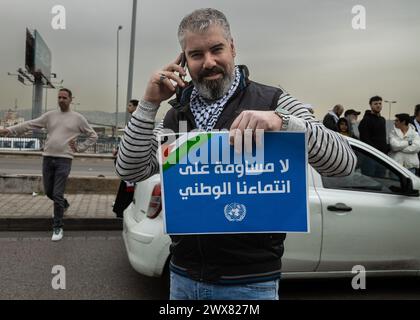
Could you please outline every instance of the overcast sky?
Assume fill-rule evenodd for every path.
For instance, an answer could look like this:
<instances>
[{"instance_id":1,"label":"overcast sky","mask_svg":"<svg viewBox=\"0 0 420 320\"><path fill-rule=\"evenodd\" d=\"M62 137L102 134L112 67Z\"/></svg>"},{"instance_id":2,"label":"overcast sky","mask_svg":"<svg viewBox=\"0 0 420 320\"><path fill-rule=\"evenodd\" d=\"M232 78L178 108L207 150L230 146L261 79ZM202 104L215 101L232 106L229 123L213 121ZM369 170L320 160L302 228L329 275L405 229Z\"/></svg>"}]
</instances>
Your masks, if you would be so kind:
<instances>
[{"instance_id":1,"label":"overcast sky","mask_svg":"<svg viewBox=\"0 0 420 320\"><path fill-rule=\"evenodd\" d=\"M275 86L280 85L301 101L315 106L316 116L321 117L335 104L340 103L349 108L364 110L368 108L368 99L377 94L386 99L399 101L392 108L392 114L399 112L413 113L414 105L420 103L420 45L418 41L420 33L420 1L416 0L318 0L205 1L201 0L138 0L133 98L141 98L150 74L174 59L180 50L176 37L178 25L183 16L198 8L213 7L223 11L229 19L238 54L236 64L245 64L249 67L252 80ZM111 1L91 0L40 0L36 1L20 0L0 0L0 110L13 107L16 98L19 107L26 108L31 107L32 87L23 85L6 73L16 71L18 67L24 67L25 45L25 27L38 30L52 52L52 71L58 74L58 80L64 79L64 85L74 91L76 110L100 110L110 112L115 112L116 58L116 38L118 25L124 26L120 33L120 111L126 103L132 0ZM54 16L50 11L57 4L66 8L66 30L54 30L50 24ZM366 9L366 30L353 30L352 25L352 8L356 5L363 5ZM56 90L48 90L48 109L55 108ZM388 104L384 104L383 114L388 118Z\"/></svg>"}]
</instances>

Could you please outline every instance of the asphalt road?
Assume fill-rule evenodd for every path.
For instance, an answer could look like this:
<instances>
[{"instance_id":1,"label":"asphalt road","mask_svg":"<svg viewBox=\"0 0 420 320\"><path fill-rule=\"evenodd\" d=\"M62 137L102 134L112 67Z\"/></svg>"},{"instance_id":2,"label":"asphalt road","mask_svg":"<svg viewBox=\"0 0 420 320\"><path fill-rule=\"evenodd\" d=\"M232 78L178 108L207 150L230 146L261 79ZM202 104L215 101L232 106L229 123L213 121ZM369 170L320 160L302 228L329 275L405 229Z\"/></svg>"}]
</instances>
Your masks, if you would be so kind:
<instances>
[{"instance_id":1,"label":"asphalt road","mask_svg":"<svg viewBox=\"0 0 420 320\"><path fill-rule=\"evenodd\" d=\"M106 177L116 177L114 169L114 163L112 159L101 159L75 158L72 163L72 168L70 176L89 176L97 177L98 175L102 175ZM0 174L42 174L42 157L36 158L28 158L20 157L14 158L4 157L0 157Z\"/></svg>"},{"instance_id":2,"label":"asphalt road","mask_svg":"<svg viewBox=\"0 0 420 320\"><path fill-rule=\"evenodd\" d=\"M51 242L51 232L0 232L0 299L165 299L166 291L160 280L141 276L132 269L128 261L121 235L121 231L75 232L65 231L63 240L59 242ZM65 289L55 290L51 284L58 284L58 278L53 278L64 274L61 269L52 273L54 266L63 266L65 271Z\"/></svg>"},{"instance_id":3,"label":"asphalt road","mask_svg":"<svg viewBox=\"0 0 420 320\"><path fill-rule=\"evenodd\" d=\"M159 299L167 299L167 291L161 280L140 275L133 270L128 261L120 231L99 231L77 232L65 231L65 237L61 242L55 243L50 241L50 232L0 232L0 299ZM420 300L420 280L412 278L373 279L366 279L366 290L352 290L350 279L318 280L285 280L281 282L280 289L282 299L412 299ZM63 275L61 268L58 273L52 273L54 266L63 266L65 270L65 281L66 289L53 290L52 283L58 284L56 276Z\"/></svg>"}]
</instances>

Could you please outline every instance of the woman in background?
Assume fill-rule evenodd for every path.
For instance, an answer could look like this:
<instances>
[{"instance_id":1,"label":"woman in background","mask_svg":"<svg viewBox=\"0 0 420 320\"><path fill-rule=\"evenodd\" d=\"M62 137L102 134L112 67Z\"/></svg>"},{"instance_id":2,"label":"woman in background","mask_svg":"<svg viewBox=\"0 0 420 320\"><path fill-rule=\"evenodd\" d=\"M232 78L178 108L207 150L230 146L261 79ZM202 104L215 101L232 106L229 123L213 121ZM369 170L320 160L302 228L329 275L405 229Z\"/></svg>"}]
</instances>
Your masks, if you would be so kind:
<instances>
[{"instance_id":1,"label":"woman in background","mask_svg":"<svg viewBox=\"0 0 420 320\"><path fill-rule=\"evenodd\" d=\"M419 166L418 152L420 152L420 137L417 133L414 126L410 122L410 118L409 114L401 113L403 114L395 114L396 119L394 121L394 127L391 131L389 136L391 151L389 155L396 161L412 172L415 173Z\"/></svg>"},{"instance_id":2,"label":"woman in background","mask_svg":"<svg viewBox=\"0 0 420 320\"><path fill-rule=\"evenodd\" d=\"M342 135L350 137L355 138L354 134L350 132L350 130L348 122L346 118L340 118L337 123L337 129L338 133L342 134Z\"/></svg>"}]
</instances>

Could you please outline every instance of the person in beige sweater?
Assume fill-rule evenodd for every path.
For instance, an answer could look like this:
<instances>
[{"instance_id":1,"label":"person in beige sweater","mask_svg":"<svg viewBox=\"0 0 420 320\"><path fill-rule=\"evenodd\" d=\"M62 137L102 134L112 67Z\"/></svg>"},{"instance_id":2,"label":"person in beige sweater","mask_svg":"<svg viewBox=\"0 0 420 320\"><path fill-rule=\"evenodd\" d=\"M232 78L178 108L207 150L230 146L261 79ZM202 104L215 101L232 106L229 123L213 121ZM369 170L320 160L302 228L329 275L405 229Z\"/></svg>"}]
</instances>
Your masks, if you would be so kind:
<instances>
[{"instance_id":1,"label":"person in beige sweater","mask_svg":"<svg viewBox=\"0 0 420 320\"><path fill-rule=\"evenodd\" d=\"M71 169L71 165L74 153L86 151L91 145L95 144L98 137L96 133L88 123L85 117L78 113L70 110L70 106L72 99L72 92L68 89L63 88L59 90L58 97L58 102L60 110L54 110L45 113L38 118L4 129L0 129L0 135L19 135L24 133L29 130L46 128L48 132L43 151L43 181L45 194L54 202L53 241L61 240L63 233L63 213L70 205L64 197L65 185ZM82 144L76 144L76 138L82 133L88 137Z\"/></svg>"}]
</instances>

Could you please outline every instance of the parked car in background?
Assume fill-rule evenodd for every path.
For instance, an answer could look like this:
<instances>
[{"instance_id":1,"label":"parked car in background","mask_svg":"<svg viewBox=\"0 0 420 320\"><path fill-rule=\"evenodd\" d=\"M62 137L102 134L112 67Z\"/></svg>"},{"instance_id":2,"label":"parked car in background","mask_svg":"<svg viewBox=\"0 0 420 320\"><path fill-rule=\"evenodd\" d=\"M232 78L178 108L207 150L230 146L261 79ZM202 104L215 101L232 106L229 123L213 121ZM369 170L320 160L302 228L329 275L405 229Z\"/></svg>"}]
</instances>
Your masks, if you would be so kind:
<instances>
[{"instance_id":1,"label":"parked car in background","mask_svg":"<svg viewBox=\"0 0 420 320\"><path fill-rule=\"evenodd\" d=\"M357 265L363 265L368 275L384 276L389 275L420 275L420 199L419 195L420 179L387 156L361 141L349 138L350 143L358 158L356 171L348 177L323 177L309 166L308 174L310 218L310 234L288 234L285 241L285 251L282 261L283 278L341 277L354 276L351 269ZM163 233L163 215L161 201L160 175L157 174L144 181L137 183L133 202L124 213L123 236L129 260L133 268L140 273L149 276L158 277L165 273L170 256L169 247L171 242L169 236Z\"/></svg>"}]
</instances>

